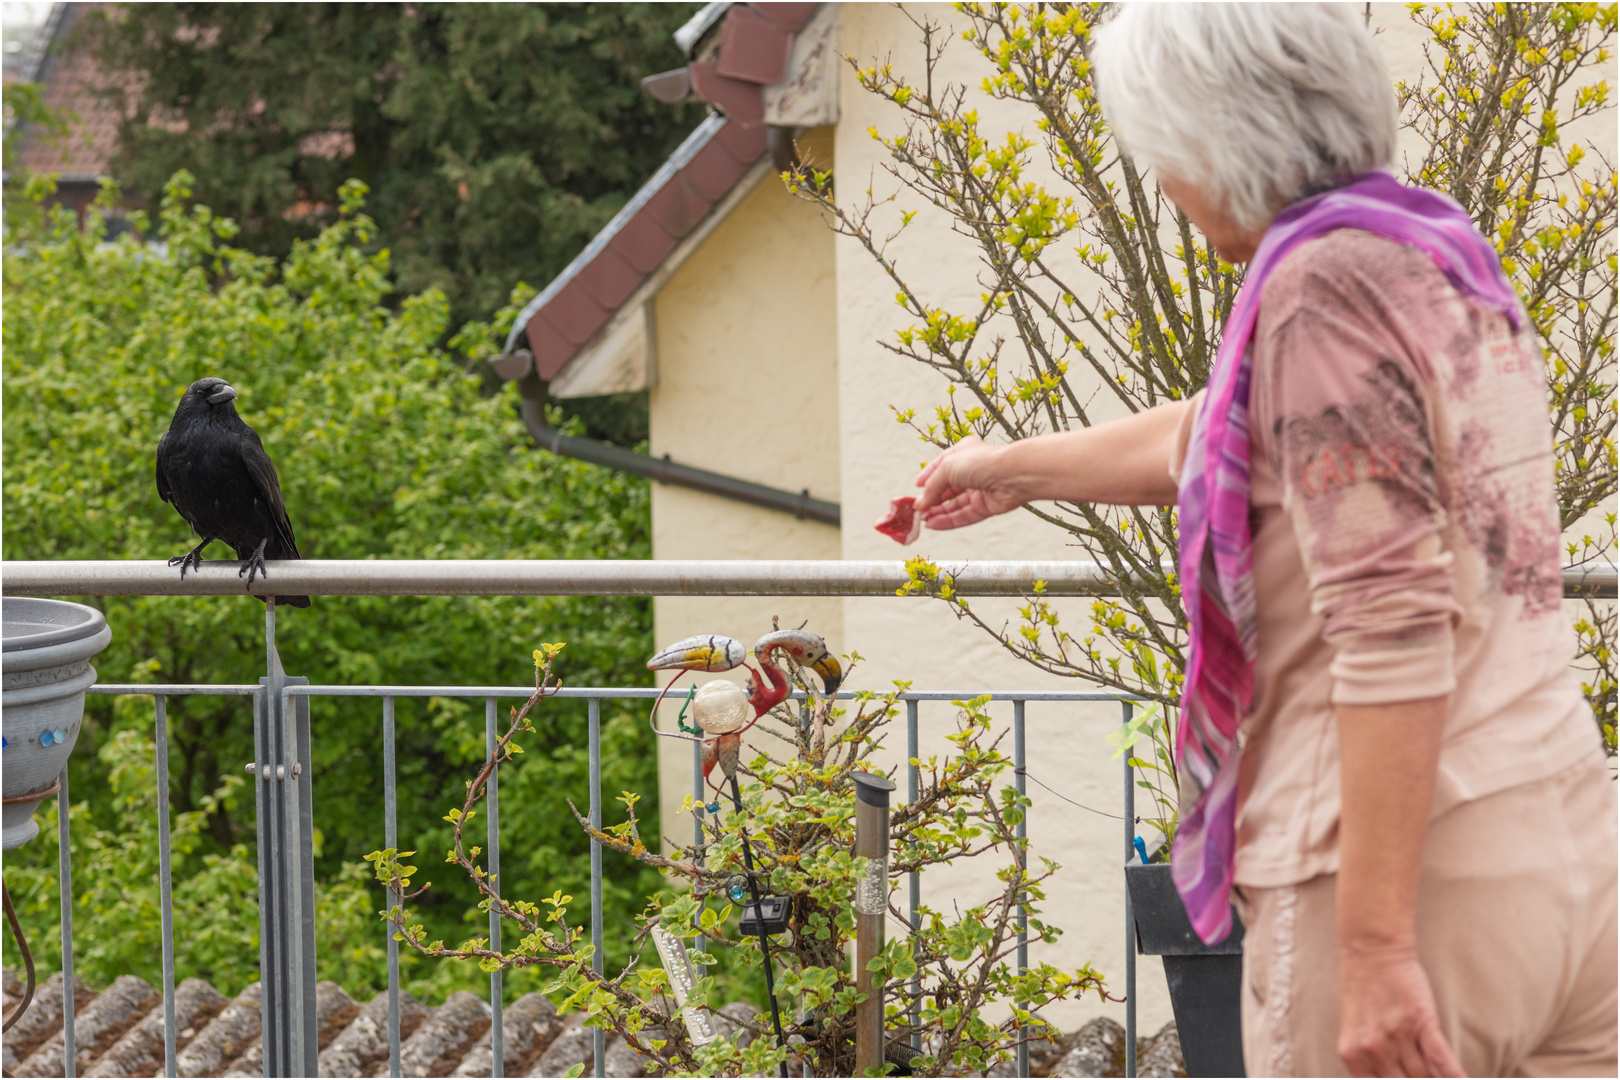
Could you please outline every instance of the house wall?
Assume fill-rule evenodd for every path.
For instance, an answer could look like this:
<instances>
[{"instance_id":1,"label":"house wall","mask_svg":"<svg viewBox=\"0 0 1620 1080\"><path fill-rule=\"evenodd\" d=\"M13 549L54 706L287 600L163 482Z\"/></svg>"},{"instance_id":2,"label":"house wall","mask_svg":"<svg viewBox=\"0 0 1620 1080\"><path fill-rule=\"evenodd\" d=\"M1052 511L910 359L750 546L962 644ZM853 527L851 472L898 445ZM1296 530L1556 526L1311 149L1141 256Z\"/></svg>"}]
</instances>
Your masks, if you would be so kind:
<instances>
[{"instance_id":1,"label":"house wall","mask_svg":"<svg viewBox=\"0 0 1620 1080\"><path fill-rule=\"evenodd\" d=\"M788 194L781 183L768 176L673 276L656 298L657 385L649 393L651 453L705 469L831 501L840 499L839 409L832 237L812 208ZM653 558L660 559L837 559L840 554L837 528L683 488L652 485ZM697 633L724 633L751 645L779 615L783 627L807 623L842 650L841 602L834 598L664 598L654 602L655 636L660 645ZM688 743L660 739L660 805L666 837L689 841L691 820L678 811L692 785L691 751ZM673 731L678 707L671 707L662 723Z\"/></svg>"},{"instance_id":2,"label":"house wall","mask_svg":"<svg viewBox=\"0 0 1620 1080\"><path fill-rule=\"evenodd\" d=\"M862 246L840 237L836 254L843 515L843 559L890 559L918 553L940 562L967 558L1058 559L1079 557L1060 531L1019 512L959 531L926 534L904 551L862 523L877 519L892 497L910 492L918 466L937 452L896 420L890 408L916 408L922 418L947 401L944 379L930 369L892 354L880 344L912 320L895 304L895 287ZM1049 884L1043 919L1066 931L1055 945L1031 947L1031 960L1073 969L1089 962L1104 974L1114 995L1123 994L1125 946L1123 883L1122 765L1111 761L1104 737L1121 722L1121 706L1111 702L1079 705L1029 703L1026 716L1032 853L1063 864ZM844 642L868 658L851 685L882 690L894 678L931 690L1093 689L1074 680L1045 675L1006 653L986 632L957 620L941 602L922 599L854 598L844 601ZM902 210L920 213L889 249L907 280L929 303L971 312L980 292L975 251L938 213L884 172L888 153L867 132L874 125L886 136L902 130L898 109L862 90L847 67L842 82L835 149L840 196L855 202L870 176L874 197L898 196L875 213L880 234L896 227ZM840 48L865 63L880 57L917 83L921 81L919 33L905 12L887 5L845 5ZM997 885L974 860L924 874L922 903L948 910L988 900ZM1138 963L1138 1029L1150 1033L1172 1018L1158 960L1144 957ZM977 88L988 67L960 37L958 25L936 77ZM920 709L921 755L946 754L956 709L926 702ZM1035 130L1030 114L974 93L969 107L978 108L988 130ZM1124 1022L1123 1005L1099 1003L1094 997L1049 1009L1050 1018L1066 1028L1099 1014ZM908 12L952 27L963 19L946 5L913 5ZM1015 601L983 600L974 607L997 622L1014 615ZM1070 626L1085 626L1082 603L1064 604ZM890 752L885 765L904 764L903 728ZM996 719L1010 727L1011 705L992 706Z\"/></svg>"}]
</instances>

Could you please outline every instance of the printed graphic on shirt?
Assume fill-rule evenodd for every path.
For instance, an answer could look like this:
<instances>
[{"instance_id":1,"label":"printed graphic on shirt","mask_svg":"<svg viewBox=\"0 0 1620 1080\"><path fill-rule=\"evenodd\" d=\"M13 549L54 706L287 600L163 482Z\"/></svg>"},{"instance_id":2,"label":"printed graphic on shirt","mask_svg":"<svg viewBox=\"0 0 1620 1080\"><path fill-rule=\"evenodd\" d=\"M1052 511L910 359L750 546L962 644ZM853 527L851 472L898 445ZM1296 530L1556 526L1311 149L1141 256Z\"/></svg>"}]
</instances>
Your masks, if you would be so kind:
<instances>
[{"instance_id":1,"label":"printed graphic on shirt","mask_svg":"<svg viewBox=\"0 0 1620 1080\"><path fill-rule=\"evenodd\" d=\"M1383 359L1361 375L1355 392L1327 405L1314 415L1287 414L1276 422L1273 443L1283 458L1274 464L1302 524L1306 563L1319 568L1357 560L1384 548L1392 539L1410 542L1415 530L1429 533L1444 526L1445 516L1436 479L1435 461L1426 413L1418 386L1396 362Z\"/></svg>"},{"instance_id":2,"label":"printed graphic on shirt","mask_svg":"<svg viewBox=\"0 0 1620 1080\"><path fill-rule=\"evenodd\" d=\"M1468 546L1477 551L1485 595L1520 597L1520 618L1539 618L1556 610L1561 602L1560 523L1554 498L1551 431L1546 419L1544 378L1530 334L1514 334L1506 318L1455 298L1426 312L1431 351L1422 353L1425 374L1420 382L1412 359L1377 358L1378 336L1356 337L1347 320L1333 320L1325 296L1316 304L1306 294L1300 308L1316 315L1327 332L1315 377L1278 380L1279 418L1272 426L1270 458L1283 486L1309 573L1339 578L1348 573L1400 574L1397 564Z\"/></svg>"},{"instance_id":3,"label":"printed graphic on shirt","mask_svg":"<svg viewBox=\"0 0 1620 1080\"><path fill-rule=\"evenodd\" d=\"M1456 489L1446 497L1457 526L1485 558L1490 590L1524 598L1524 616L1540 616L1558 609L1563 595L1559 545L1560 523L1555 500L1551 429L1545 418L1545 383L1528 338L1514 335L1504 317L1469 311L1468 333L1459 334L1451 349L1452 373L1448 393L1460 403L1455 414L1466 418L1455 436L1450 473Z\"/></svg>"}]
</instances>

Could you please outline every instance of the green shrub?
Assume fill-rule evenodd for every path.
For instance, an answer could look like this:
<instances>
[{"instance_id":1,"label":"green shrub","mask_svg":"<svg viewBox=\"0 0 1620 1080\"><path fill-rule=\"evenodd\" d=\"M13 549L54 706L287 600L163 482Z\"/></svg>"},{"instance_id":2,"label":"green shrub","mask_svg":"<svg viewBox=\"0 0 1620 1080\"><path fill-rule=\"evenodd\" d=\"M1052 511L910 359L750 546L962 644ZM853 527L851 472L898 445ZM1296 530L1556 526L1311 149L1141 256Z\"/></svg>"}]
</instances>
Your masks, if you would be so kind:
<instances>
[{"instance_id":1,"label":"green shrub","mask_svg":"<svg viewBox=\"0 0 1620 1080\"><path fill-rule=\"evenodd\" d=\"M446 342L448 307L439 292L390 298L388 251L367 254L375 226L359 212L364 185L345 185L342 218L280 263L228 246L236 226L189 202L190 177L181 172L170 182L155 229L137 215L134 232L109 242L99 207L85 217L40 210L51 183L31 181L32 204L8 213L4 267L5 559L157 559L179 554L194 543L184 522L154 491L154 450L186 385L208 374L227 378L240 392L239 409L274 458L303 557L326 559L646 558L649 553L646 482L531 448L511 391L485 399L452 350L481 349L514 318L514 307ZM501 657L524 657L542 636L572 643L565 675L572 685L647 685L651 607L637 599L317 597L308 611L278 610L278 644L286 670L319 683L523 685L531 672ZM249 698L189 697L169 701L177 889L225 890L177 914L183 975L202 972L235 988L257 965L252 802L239 786L253 753ZM81 972L94 984L124 972L158 976L153 872L154 804L136 765L152 729L151 698L92 698L71 768L76 843L99 844L76 872ZM380 889L365 894L360 855L383 844L379 701L316 698L311 704L318 877L323 883L321 978L338 977L352 993L384 986L380 927L352 940L332 907L383 906ZM102 682L253 683L264 673L264 605L247 597L98 598L114 637L97 664ZM548 765L502 790L506 878L527 890L587 890L586 841L563 810L563 796L586 797L584 702L557 703L536 752ZM397 712L400 833L449 845L449 827L433 808L457 797L466 765L484 757L481 701L400 699ZM53 843L37 841L7 857L7 880L19 882L31 941L48 958L56 932ZM657 782L653 752L604 710L604 789L650 788ZM472 887L446 879L424 916L450 933L478 919ZM657 877L628 863L610 867L609 917L636 911ZM464 976L417 966L412 989L438 996Z\"/></svg>"}]
</instances>

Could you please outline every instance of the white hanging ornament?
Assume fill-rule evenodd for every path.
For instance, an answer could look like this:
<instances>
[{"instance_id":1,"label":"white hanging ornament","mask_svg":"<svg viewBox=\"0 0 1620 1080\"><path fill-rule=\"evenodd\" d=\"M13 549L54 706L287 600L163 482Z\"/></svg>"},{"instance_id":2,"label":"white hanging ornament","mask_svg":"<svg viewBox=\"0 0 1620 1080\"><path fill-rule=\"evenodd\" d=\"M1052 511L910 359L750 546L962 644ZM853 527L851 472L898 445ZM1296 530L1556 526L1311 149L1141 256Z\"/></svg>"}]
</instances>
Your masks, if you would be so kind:
<instances>
[{"instance_id":1,"label":"white hanging ornament","mask_svg":"<svg viewBox=\"0 0 1620 1080\"><path fill-rule=\"evenodd\" d=\"M710 736L730 734L742 730L754 718L753 711L742 688L730 681L718 679L704 684L697 689L692 704L692 714L697 725Z\"/></svg>"}]
</instances>

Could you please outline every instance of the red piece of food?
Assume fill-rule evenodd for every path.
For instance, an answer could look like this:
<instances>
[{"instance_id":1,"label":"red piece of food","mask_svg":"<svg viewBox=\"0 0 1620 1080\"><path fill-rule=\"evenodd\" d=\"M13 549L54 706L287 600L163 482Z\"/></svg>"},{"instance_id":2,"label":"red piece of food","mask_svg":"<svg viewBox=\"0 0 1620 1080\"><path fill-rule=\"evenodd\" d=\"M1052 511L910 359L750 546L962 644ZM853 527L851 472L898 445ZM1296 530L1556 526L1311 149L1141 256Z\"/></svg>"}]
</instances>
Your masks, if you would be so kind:
<instances>
[{"instance_id":1,"label":"red piece of food","mask_svg":"<svg viewBox=\"0 0 1620 1080\"><path fill-rule=\"evenodd\" d=\"M922 526L922 519L915 511L915 498L907 496L893 499L886 515L875 522L875 529L901 544L912 544L918 539Z\"/></svg>"}]
</instances>

